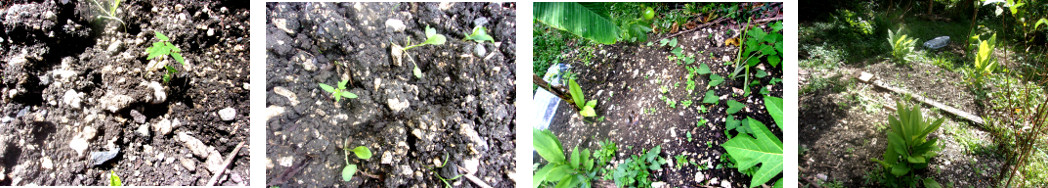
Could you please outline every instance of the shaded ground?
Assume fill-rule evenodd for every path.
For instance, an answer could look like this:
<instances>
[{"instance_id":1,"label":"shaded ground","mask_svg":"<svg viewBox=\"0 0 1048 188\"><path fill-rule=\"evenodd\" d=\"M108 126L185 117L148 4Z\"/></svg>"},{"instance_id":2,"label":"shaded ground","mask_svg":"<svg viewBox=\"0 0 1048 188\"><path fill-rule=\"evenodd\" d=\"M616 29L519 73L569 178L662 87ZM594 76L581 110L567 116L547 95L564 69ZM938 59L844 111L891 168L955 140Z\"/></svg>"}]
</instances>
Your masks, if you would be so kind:
<instances>
[{"instance_id":1,"label":"shaded ground","mask_svg":"<svg viewBox=\"0 0 1048 188\"><path fill-rule=\"evenodd\" d=\"M203 185L222 167L223 159L233 157L224 176L218 181L218 185L247 185L250 180L248 144L237 153L231 153L238 144L249 140L248 92L248 41L249 15L247 3L184 1L131 1L121 4L116 15L127 24L97 18L98 9L88 2L50 1L18 1L0 3L0 87L3 103L0 107L0 153L3 163L0 167L0 185L108 185L110 171L120 176L125 185ZM153 32L160 32L171 38L171 43L180 48L188 66L176 65L170 58L147 60L146 48L158 41ZM168 83L161 84L161 73L145 69L149 62L164 62L175 66L180 72ZM222 109L232 110L232 119L226 120L218 115ZM114 154L112 159L92 156L103 153Z\"/></svg>"},{"instance_id":2,"label":"shaded ground","mask_svg":"<svg viewBox=\"0 0 1048 188\"><path fill-rule=\"evenodd\" d=\"M725 128L727 100L734 100L746 104L746 108L735 114L736 119L754 118L767 125L777 137L782 138L782 133L765 109L762 95L758 93L761 87L768 87L771 96L782 97L782 82L771 83L772 78L782 78L781 67L773 68L766 63L759 64L760 69L768 71L768 76L759 79L761 85L750 88L755 94L743 96L744 79L740 76L736 81L728 78L735 66L723 64L727 61L734 61L738 52L738 47L723 44L724 39L731 38L744 23L725 22L677 36L686 54L695 54L696 62L689 65L707 64L713 73L725 77L725 82L709 89L722 99L715 105L701 103L702 98L707 91L709 76L695 76L696 86L693 91L687 91L685 77L689 72L685 67L667 59L672 47L661 47L655 41L653 45L620 43L613 45L598 45L592 56L582 50L569 51L564 54L577 78L587 100L598 99L597 117L604 117L603 121L593 122L584 121L576 111L566 103L561 103L549 128L560 140L567 153L576 146L580 148L599 149L598 141L608 139L618 144L619 150L612 162L614 167L633 154L640 154L641 149L663 146L661 156L674 164L673 156L684 155L697 166L689 164L681 168L667 168L653 173L653 182L662 181L677 187L715 186L728 182L734 187L749 186L749 178L720 160L725 151L720 145L726 141ZM678 102L671 107L659 96L665 96ZM693 103L686 108L680 103L690 99ZM696 125L700 118L708 120L708 124ZM686 136L689 131L693 135L690 142ZM663 93L659 90L665 86L669 92ZM591 62L584 62L586 56L591 56ZM700 113L699 106L708 110ZM756 75L756 70L752 70L751 75ZM732 130L731 135L739 134Z\"/></svg>"},{"instance_id":3,"label":"shaded ground","mask_svg":"<svg viewBox=\"0 0 1048 188\"><path fill-rule=\"evenodd\" d=\"M444 187L439 177L451 178L461 174L469 174L494 187L514 186L514 181L515 117L514 99L515 3L268 3L267 8L267 113L267 184L296 187ZM424 77L418 78L412 75L413 64L407 59L401 64L394 63L390 51L390 41L404 47L425 40L424 28L428 25L447 37L447 43L414 48L406 52L415 60ZM343 145L368 147L375 154L369 161L351 157L349 163L360 165L360 172L350 181L343 181L339 174L346 165ZM360 97L335 103L330 94L318 87L318 83L333 85L341 80L350 80L346 88ZM495 41L481 43L460 40L477 25L485 26ZM452 187L479 187L474 182L461 178L450 182ZM397 32L394 20L400 21L405 29ZM483 48L483 53L477 52L478 45ZM445 162L447 167L435 168ZM369 178L362 173L376 175Z\"/></svg>"}]
</instances>

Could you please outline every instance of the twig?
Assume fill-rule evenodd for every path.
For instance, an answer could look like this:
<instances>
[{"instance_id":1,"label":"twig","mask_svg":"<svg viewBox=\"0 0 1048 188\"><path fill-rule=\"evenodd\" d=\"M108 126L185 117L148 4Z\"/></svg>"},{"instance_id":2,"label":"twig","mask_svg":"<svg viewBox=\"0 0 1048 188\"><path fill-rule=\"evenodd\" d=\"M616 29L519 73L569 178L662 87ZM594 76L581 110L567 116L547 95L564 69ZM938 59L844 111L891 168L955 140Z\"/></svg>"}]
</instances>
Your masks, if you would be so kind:
<instances>
[{"instance_id":1,"label":"twig","mask_svg":"<svg viewBox=\"0 0 1048 188\"><path fill-rule=\"evenodd\" d=\"M914 94L899 88L892 87L882 83L878 80L866 80L860 79L860 81L894 92L899 94L912 96L913 99L918 101L935 107L941 109L946 112L953 114L959 117L980 125L985 125L984 120L980 117L970 114L966 112L924 97L919 95Z\"/></svg>"},{"instance_id":2,"label":"twig","mask_svg":"<svg viewBox=\"0 0 1048 188\"><path fill-rule=\"evenodd\" d=\"M537 75L533 75L533 84L548 91L563 100L570 104L571 107L579 111L581 111L581 109L576 105L575 104L573 99L569 96L570 94L563 91L558 88L555 88L549 85L546 81L542 79L538 76Z\"/></svg>"},{"instance_id":3,"label":"twig","mask_svg":"<svg viewBox=\"0 0 1048 188\"><path fill-rule=\"evenodd\" d=\"M471 174L466 174L462 176L468 179L479 186L479 187L486 188L491 188L493 187L489 185L484 182L478 178Z\"/></svg>"},{"instance_id":4,"label":"twig","mask_svg":"<svg viewBox=\"0 0 1048 188\"><path fill-rule=\"evenodd\" d=\"M212 177L208 182L206 185L209 186L213 186L222 175L225 171L225 170L242 147L244 144L243 140L237 146L230 154L225 160L223 165L221 169L214 175Z\"/></svg>"}]
</instances>

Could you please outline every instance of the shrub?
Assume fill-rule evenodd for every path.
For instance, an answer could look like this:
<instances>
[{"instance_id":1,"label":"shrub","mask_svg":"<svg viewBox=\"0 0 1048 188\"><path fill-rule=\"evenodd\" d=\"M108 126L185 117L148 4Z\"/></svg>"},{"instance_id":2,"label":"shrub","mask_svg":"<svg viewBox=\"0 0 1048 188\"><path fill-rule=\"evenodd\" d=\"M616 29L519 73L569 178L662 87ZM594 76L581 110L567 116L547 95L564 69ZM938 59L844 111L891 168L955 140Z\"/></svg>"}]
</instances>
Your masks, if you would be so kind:
<instances>
[{"instance_id":1,"label":"shrub","mask_svg":"<svg viewBox=\"0 0 1048 188\"><path fill-rule=\"evenodd\" d=\"M929 159L937 155L938 147L936 143L936 138L927 139L927 135L940 127L944 120L941 118L931 123L924 121L918 106L908 107L900 103L897 106L897 115L889 117L888 145L883 156L883 160L871 159L882 165L886 171L896 178L904 176L914 170L927 168Z\"/></svg>"},{"instance_id":2,"label":"shrub","mask_svg":"<svg viewBox=\"0 0 1048 188\"><path fill-rule=\"evenodd\" d=\"M549 130L543 130L533 129L534 149L548 163L537 170L533 177L533 187L538 187L547 182L557 182L557 187L591 187L590 181L595 177L596 173L594 169L595 160L591 158L589 149L585 149L580 154L577 147L573 149L569 158L565 158L560 142Z\"/></svg>"},{"instance_id":3,"label":"shrub","mask_svg":"<svg viewBox=\"0 0 1048 188\"><path fill-rule=\"evenodd\" d=\"M619 165L613 175L615 184L620 187L651 187L651 181L648 177L652 174L648 170L661 170L663 165L667 163L665 158L658 155L661 151L661 146L657 146L649 150L642 150L643 155L633 155L625 160L625 162Z\"/></svg>"}]
</instances>

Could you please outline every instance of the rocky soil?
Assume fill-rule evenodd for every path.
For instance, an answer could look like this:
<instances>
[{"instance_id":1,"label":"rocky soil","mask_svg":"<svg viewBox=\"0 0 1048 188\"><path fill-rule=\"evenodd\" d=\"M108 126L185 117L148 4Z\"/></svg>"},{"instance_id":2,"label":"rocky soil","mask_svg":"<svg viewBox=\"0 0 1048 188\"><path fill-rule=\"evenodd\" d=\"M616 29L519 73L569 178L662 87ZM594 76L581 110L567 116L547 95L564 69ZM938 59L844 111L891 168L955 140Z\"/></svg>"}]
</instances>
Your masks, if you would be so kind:
<instances>
[{"instance_id":1,"label":"rocky soil","mask_svg":"<svg viewBox=\"0 0 1048 188\"><path fill-rule=\"evenodd\" d=\"M518 180L511 179L518 170L514 167L515 129L515 75L515 3L268 3L266 12L267 48L267 127L266 185L297 187L444 187L441 178L464 177L447 181L452 187L478 187L481 183L496 187L513 187ZM444 45L428 45L410 49L397 61L391 51L391 44L406 46L424 41L426 37L424 30L428 25L448 38ZM347 80L346 89L360 97L336 102L332 95L318 87L319 83L333 85L342 80ZM461 40L477 26L485 26L495 42L478 42ZM347 161L343 147L364 146L370 149L375 156L367 160L350 157ZM360 171L349 181L344 181L340 174L347 163L359 165ZM422 74L421 78L414 76L413 69L417 66Z\"/></svg>"},{"instance_id":2,"label":"rocky soil","mask_svg":"<svg viewBox=\"0 0 1048 188\"><path fill-rule=\"evenodd\" d=\"M248 112L249 74L248 42L249 14L247 2L208 2L181 0L171 1L130 1L122 3L114 16L122 21L98 18L103 14L91 1L37 0L33 1L7 1L0 3L0 99L0 162L0 185L109 185L109 173L118 174L125 185L204 185L222 168L228 169L217 181L217 185L247 185L250 180L248 145L232 154L239 143L246 143L250 129ZM153 35L160 32L171 38L171 43L180 48L187 65L176 64L170 57L147 60L146 48L160 40ZM151 69L146 65L167 63L179 71L169 83L161 80L162 71ZM224 161L228 158L233 159L226 167Z\"/></svg>"}]
</instances>

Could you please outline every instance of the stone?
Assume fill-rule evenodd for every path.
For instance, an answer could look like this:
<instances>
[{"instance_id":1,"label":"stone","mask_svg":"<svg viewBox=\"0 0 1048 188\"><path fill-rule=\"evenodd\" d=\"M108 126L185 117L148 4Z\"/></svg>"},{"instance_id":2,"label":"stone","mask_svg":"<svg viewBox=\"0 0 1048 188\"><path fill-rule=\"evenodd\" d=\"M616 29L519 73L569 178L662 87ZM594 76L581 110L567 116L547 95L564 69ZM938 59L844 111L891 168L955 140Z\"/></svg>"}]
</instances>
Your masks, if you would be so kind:
<instances>
[{"instance_id":1,"label":"stone","mask_svg":"<svg viewBox=\"0 0 1048 188\"><path fill-rule=\"evenodd\" d=\"M726 188L730 188L732 187L730 182L727 180L721 180L721 184L720 182L721 187Z\"/></svg>"},{"instance_id":2,"label":"stone","mask_svg":"<svg viewBox=\"0 0 1048 188\"><path fill-rule=\"evenodd\" d=\"M474 55L476 55L478 57L482 57L487 53L485 47L483 45L479 44L476 44L474 50Z\"/></svg>"},{"instance_id":3,"label":"stone","mask_svg":"<svg viewBox=\"0 0 1048 188\"><path fill-rule=\"evenodd\" d=\"M221 154L218 153L217 150L212 150L208 156L205 162L209 171L213 173L216 173L224 167L225 169L223 160Z\"/></svg>"},{"instance_id":4,"label":"stone","mask_svg":"<svg viewBox=\"0 0 1048 188\"><path fill-rule=\"evenodd\" d=\"M403 32L406 28L406 26L403 21L402 21L398 19L389 19L385 21L385 27L386 25L387 29L390 29L396 32Z\"/></svg>"},{"instance_id":5,"label":"stone","mask_svg":"<svg viewBox=\"0 0 1048 188\"><path fill-rule=\"evenodd\" d=\"M141 136L144 137L148 137L150 136L149 127L151 127L147 124L141 124L136 130L135 132Z\"/></svg>"},{"instance_id":6,"label":"stone","mask_svg":"<svg viewBox=\"0 0 1048 188\"><path fill-rule=\"evenodd\" d=\"M822 181L824 182L827 181L828 177L828 176L822 173L820 173L816 175L816 179L817 178Z\"/></svg>"},{"instance_id":7,"label":"stone","mask_svg":"<svg viewBox=\"0 0 1048 188\"><path fill-rule=\"evenodd\" d=\"M77 152L78 156L83 156L84 151L89 147L89 142L88 144L89 139L93 138L97 130L90 126L85 126L82 131L72 138L69 144L70 148Z\"/></svg>"},{"instance_id":8,"label":"stone","mask_svg":"<svg viewBox=\"0 0 1048 188\"><path fill-rule=\"evenodd\" d=\"M182 157L180 157L179 160L180 164L185 168L191 172L194 172L196 169L196 165L194 160Z\"/></svg>"},{"instance_id":9,"label":"stone","mask_svg":"<svg viewBox=\"0 0 1048 188\"><path fill-rule=\"evenodd\" d=\"M136 110L132 110L131 109L130 114L135 122L140 124L145 123L146 119L146 116Z\"/></svg>"},{"instance_id":10,"label":"stone","mask_svg":"<svg viewBox=\"0 0 1048 188\"><path fill-rule=\"evenodd\" d=\"M667 182L658 181L660 182L652 182L651 185L652 188L666 188L668 187L666 183Z\"/></svg>"},{"instance_id":11,"label":"stone","mask_svg":"<svg viewBox=\"0 0 1048 188\"><path fill-rule=\"evenodd\" d=\"M865 71L860 73L859 80L863 82L869 82L874 80L874 75Z\"/></svg>"},{"instance_id":12,"label":"stone","mask_svg":"<svg viewBox=\"0 0 1048 188\"><path fill-rule=\"evenodd\" d=\"M210 148L201 141L190 135L184 132L180 132L178 135L178 139L183 142L184 145L196 156L200 158L205 158L209 156L211 150L214 150L214 148Z\"/></svg>"},{"instance_id":13,"label":"stone","mask_svg":"<svg viewBox=\"0 0 1048 188\"><path fill-rule=\"evenodd\" d=\"M463 160L463 165L462 165L465 170L466 174L473 174L477 172L478 172L479 166L480 163L478 158L475 157L473 158Z\"/></svg>"},{"instance_id":14,"label":"stone","mask_svg":"<svg viewBox=\"0 0 1048 188\"><path fill-rule=\"evenodd\" d=\"M381 164L392 164L392 160L393 160L392 154L388 151L384 151L381 158Z\"/></svg>"},{"instance_id":15,"label":"stone","mask_svg":"<svg viewBox=\"0 0 1048 188\"><path fill-rule=\"evenodd\" d=\"M120 54L121 49L123 46L123 42L120 40L115 40L108 46L106 52L110 54L111 55L117 55L119 52Z\"/></svg>"},{"instance_id":16,"label":"stone","mask_svg":"<svg viewBox=\"0 0 1048 188\"><path fill-rule=\"evenodd\" d=\"M41 160L41 168L49 170L53 168L54 166L52 161L49 156L44 156Z\"/></svg>"},{"instance_id":17,"label":"stone","mask_svg":"<svg viewBox=\"0 0 1048 188\"><path fill-rule=\"evenodd\" d=\"M108 93L99 99L99 103L102 108L109 111L113 113L118 113L120 110L125 108L131 104L135 100L131 96L119 94Z\"/></svg>"},{"instance_id":18,"label":"stone","mask_svg":"<svg viewBox=\"0 0 1048 188\"><path fill-rule=\"evenodd\" d=\"M401 101L399 99L395 98L391 98L386 100L389 108L395 112L399 113L400 112L404 109L409 108L410 104L407 100Z\"/></svg>"},{"instance_id":19,"label":"stone","mask_svg":"<svg viewBox=\"0 0 1048 188\"><path fill-rule=\"evenodd\" d=\"M290 35L294 35L295 33L296 32L288 28L288 26L287 19L279 18L277 19L273 19L272 21L273 25L279 29L284 31Z\"/></svg>"},{"instance_id":20,"label":"stone","mask_svg":"<svg viewBox=\"0 0 1048 188\"><path fill-rule=\"evenodd\" d=\"M297 95L291 91L283 87L278 86L273 88L275 94L283 96L287 98L291 104L291 106L296 106L299 102L297 99Z\"/></svg>"},{"instance_id":21,"label":"stone","mask_svg":"<svg viewBox=\"0 0 1048 188\"><path fill-rule=\"evenodd\" d=\"M695 182L699 182L700 183L704 181L705 179L705 177L703 173L702 175L702 171L696 171L695 176Z\"/></svg>"},{"instance_id":22,"label":"stone","mask_svg":"<svg viewBox=\"0 0 1048 188\"><path fill-rule=\"evenodd\" d=\"M167 135L172 132L173 128L173 124L170 120L166 119L161 119L161 120L154 124L152 126L153 131L157 132L157 134L162 136Z\"/></svg>"},{"instance_id":23,"label":"stone","mask_svg":"<svg viewBox=\"0 0 1048 188\"><path fill-rule=\"evenodd\" d=\"M110 160L116 157L117 154L119 154L120 148L115 148L112 150L100 152L91 152L91 157L93 166L96 166L101 165Z\"/></svg>"},{"instance_id":24,"label":"stone","mask_svg":"<svg viewBox=\"0 0 1048 188\"><path fill-rule=\"evenodd\" d=\"M159 83L155 81L153 81L148 84L148 87L153 89L153 97L151 101L150 99L150 103L155 104L160 104L166 101L166 93L164 90L163 86Z\"/></svg>"},{"instance_id":25,"label":"stone","mask_svg":"<svg viewBox=\"0 0 1048 188\"><path fill-rule=\"evenodd\" d=\"M234 108L228 107L219 111L218 113L220 117L223 121L231 121L235 118L236 114L236 110Z\"/></svg>"},{"instance_id":26,"label":"stone","mask_svg":"<svg viewBox=\"0 0 1048 188\"><path fill-rule=\"evenodd\" d=\"M79 94L79 93L72 89L66 91L63 97L63 102L73 108L79 108L81 107L82 99L83 94Z\"/></svg>"}]
</instances>

